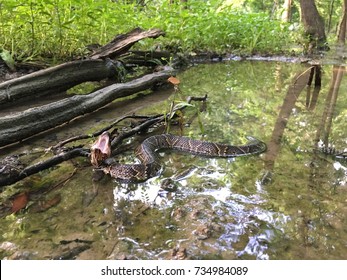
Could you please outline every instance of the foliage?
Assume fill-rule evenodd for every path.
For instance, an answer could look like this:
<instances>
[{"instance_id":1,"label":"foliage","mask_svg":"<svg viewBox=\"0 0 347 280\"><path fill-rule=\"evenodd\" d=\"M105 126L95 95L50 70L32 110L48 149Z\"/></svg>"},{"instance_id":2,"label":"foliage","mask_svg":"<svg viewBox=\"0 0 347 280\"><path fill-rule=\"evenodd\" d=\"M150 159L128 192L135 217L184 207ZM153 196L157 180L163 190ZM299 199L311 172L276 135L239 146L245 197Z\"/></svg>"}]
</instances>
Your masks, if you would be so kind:
<instances>
[{"instance_id":1,"label":"foliage","mask_svg":"<svg viewBox=\"0 0 347 280\"><path fill-rule=\"evenodd\" d=\"M342 15L342 2L344 1L338 0L332 1L316 0L316 4L319 12L321 16L325 19L326 33L329 34L329 32L336 34L336 30L338 30L338 26L340 22Z\"/></svg>"},{"instance_id":2,"label":"foliage","mask_svg":"<svg viewBox=\"0 0 347 280\"><path fill-rule=\"evenodd\" d=\"M5 50L1 50L0 48L0 57L8 67L9 69L14 70L15 70L15 66L14 68L15 62L9 51Z\"/></svg>"},{"instance_id":3,"label":"foliage","mask_svg":"<svg viewBox=\"0 0 347 280\"><path fill-rule=\"evenodd\" d=\"M17 59L36 59L40 57L49 58L56 60L67 59L73 56L84 54L86 45L94 43L104 44L118 34L126 32L136 27L149 28L157 27L166 31L167 36L159 41L162 47L169 47L176 51L203 51L232 52L236 50L248 53L253 52L278 52L284 50L291 37L287 27L278 21L270 19L266 13L242 13L232 7L220 9L222 1L204 1L190 0L186 8L178 1L172 4L167 1L139 1L79 0L33 0L29 1L7 0L0 3L0 48L7 50ZM142 46L148 48L149 43L144 42Z\"/></svg>"},{"instance_id":4,"label":"foliage","mask_svg":"<svg viewBox=\"0 0 347 280\"><path fill-rule=\"evenodd\" d=\"M269 19L268 15L261 13L245 13L235 10L231 7L218 10L218 6L207 5L201 5L196 1L191 1L188 9L180 9L179 4L173 12L173 7L165 2L160 8L160 11L152 11L151 19L155 18L153 22L160 22L162 26L157 26L166 30L169 36L166 39L166 44L180 46L189 51L215 51L220 52L240 50L248 53L257 52L277 52L282 50L288 42L289 34L287 27L281 22Z\"/></svg>"},{"instance_id":5,"label":"foliage","mask_svg":"<svg viewBox=\"0 0 347 280\"><path fill-rule=\"evenodd\" d=\"M83 46L95 42L104 43L110 38L110 34L116 34L124 32L132 28L131 19L127 15L134 15L133 5L120 5L104 0L99 1L89 0L84 1L80 0L35 0L27 1L7 0L0 2L0 40L2 48L7 49L19 59L40 56L58 58L65 58L77 54L83 53Z\"/></svg>"}]
</instances>

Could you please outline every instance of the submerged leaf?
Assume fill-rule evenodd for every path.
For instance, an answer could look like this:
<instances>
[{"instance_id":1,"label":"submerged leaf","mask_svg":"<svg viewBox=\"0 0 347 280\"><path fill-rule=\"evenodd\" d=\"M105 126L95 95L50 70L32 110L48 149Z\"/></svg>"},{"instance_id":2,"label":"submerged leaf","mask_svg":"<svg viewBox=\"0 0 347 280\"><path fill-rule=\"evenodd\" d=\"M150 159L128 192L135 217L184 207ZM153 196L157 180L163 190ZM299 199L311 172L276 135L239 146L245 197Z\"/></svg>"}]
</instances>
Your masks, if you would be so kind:
<instances>
[{"instance_id":1,"label":"submerged leaf","mask_svg":"<svg viewBox=\"0 0 347 280\"><path fill-rule=\"evenodd\" d=\"M47 211L50 208L54 206L55 206L60 203L61 199L61 195L59 193L52 198L48 200L40 201L38 202L30 208L30 212L35 213Z\"/></svg>"},{"instance_id":2,"label":"submerged leaf","mask_svg":"<svg viewBox=\"0 0 347 280\"><path fill-rule=\"evenodd\" d=\"M14 213L15 213L24 208L25 208L29 200L29 194L28 192L25 192L18 194L14 199L12 203L11 212Z\"/></svg>"}]
</instances>

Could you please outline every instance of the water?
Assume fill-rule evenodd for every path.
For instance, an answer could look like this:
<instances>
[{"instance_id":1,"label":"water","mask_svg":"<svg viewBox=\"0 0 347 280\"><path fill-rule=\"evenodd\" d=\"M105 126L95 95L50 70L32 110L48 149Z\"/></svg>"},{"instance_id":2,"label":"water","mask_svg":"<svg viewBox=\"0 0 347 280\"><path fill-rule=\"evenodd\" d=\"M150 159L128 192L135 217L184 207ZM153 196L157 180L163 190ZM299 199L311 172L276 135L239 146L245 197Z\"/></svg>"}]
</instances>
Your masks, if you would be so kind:
<instances>
[{"instance_id":1,"label":"water","mask_svg":"<svg viewBox=\"0 0 347 280\"><path fill-rule=\"evenodd\" d=\"M106 177L97 182L92 180L93 172L87 159L75 159L43 172L6 189L1 195L1 202L6 204L6 197L29 188L35 190L51 187L46 193L37 192L32 195L26 208L16 214L4 215L0 221L0 258L37 259L70 258L85 259L313 259L347 259L347 253L347 162L317 151L318 145L329 145L341 150L347 148L347 133L345 126L347 118L345 68L328 65L322 67L322 85L319 91L305 87L311 65L277 62L244 61L199 65L179 74L181 93L172 94L170 100L166 100L167 92L160 93L158 97L146 96L104 109L82 121L76 121L69 125L12 148L8 153L37 149L38 157L42 157L42 147L47 147L68 136L93 131L130 110L142 114L162 113L168 109L173 98L177 102L187 96L208 96L207 110L196 115L196 108L188 108L184 113L185 122L192 121L190 125L183 128L183 134L198 139L236 144L244 143L248 134L267 142L268 150L262 155L232 159L207 159L185 154L167 152L160 155L164 167L161 175L138 185L122 185ZM134 162L133 154L127 151L121 161ZM46 202L54 204L51 208L38 207ZM179 133L179 128L172 127L171 133Z\"/></svg>"}]
</instances>

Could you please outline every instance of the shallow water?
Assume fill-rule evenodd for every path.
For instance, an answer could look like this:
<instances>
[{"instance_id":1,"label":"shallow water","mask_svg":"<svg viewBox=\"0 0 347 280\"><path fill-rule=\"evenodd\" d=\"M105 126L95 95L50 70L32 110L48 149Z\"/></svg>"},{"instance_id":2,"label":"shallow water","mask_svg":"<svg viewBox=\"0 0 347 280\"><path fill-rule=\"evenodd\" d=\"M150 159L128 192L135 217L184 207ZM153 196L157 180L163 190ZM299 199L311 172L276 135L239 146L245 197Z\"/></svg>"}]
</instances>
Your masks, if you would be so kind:
<instances>
[{"instance_id":1,"label":"shallow water","mask_svg":"<svg viewBox=\"0 0 347 280\"><path fill-rule=\"evenodd\" d=\"M167 152L160 155L164 167L161 175L141 184L123 185L107 177L98 182L92 181L93 171L86 159L75 159L9 187L1 195L1 202L7 196L27 188L55 187L51 192L32 196L26 209L0 219L0 258L37 259L208 259L347 259L347 161L325 155L316 148L323 143L341 150L347 148L347 131L345 127L347 117L345 68L329 65L322 67L322 85L319 91L306 87L310 65L277 62L243 61L195 66L178 75L181 82L179 93L160 92L157 97L150 95L113 105L85 118L8 150L11 153L49 146L68 136L96 130L121 115L131 112L146 114L163 113L174 99L176 103L188 96L208 95L207 110L196 115L197 108L188 108L184 113L184 120L190 124L183 127L183 134L198 139L236 144L243 144L249 134L267 143L268 151L261 155L231 159L202 158L191 155ZM36 205L55 200L59 202L44 211ZM133 154L129 151L121 160L125 162L134 162ZM178 128L172 127L171 133L180 133ZM165 99L171 93L170 100Z\"/></svg>"}]
</instances>

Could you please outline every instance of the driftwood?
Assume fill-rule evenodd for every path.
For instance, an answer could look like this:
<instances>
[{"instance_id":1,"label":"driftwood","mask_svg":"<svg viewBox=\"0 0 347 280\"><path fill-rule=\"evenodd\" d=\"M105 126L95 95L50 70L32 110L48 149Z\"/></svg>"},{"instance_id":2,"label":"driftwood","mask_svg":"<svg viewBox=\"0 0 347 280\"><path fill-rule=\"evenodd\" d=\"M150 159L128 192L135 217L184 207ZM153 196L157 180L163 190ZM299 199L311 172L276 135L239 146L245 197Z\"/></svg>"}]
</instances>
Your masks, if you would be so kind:
<instances>
[{"instance_id":1,"label":"driftwood","mask_svg":"<svg viewBox=\"0 0 347 280\"><path fill-rule=\"evenodd\" d=\"M96 50L90 57L92 59L96 59L108 57L113 58L122 54L126 52L137 42L143 39L148 38L156 38L160 36L164 36L165 34L164 32L158 29L152 29L147 31L137 28L126 34L123 34L118 36L109 43L102 47Z\"/></svg>"},{"instance_id":2,"label":"driftwood","mask_svg":"<svg viewBox=\"0 0 347 280\"><path fill-rule=\"evenodd\" d=\"M168 68L160 72L156 72L131 81L127 83L115 84L104 88L87 95L78 95L45 105L29 109L22 112L6 116L0 119L0 147L11 144L67 122L77 117L94 111L106 105L116 99L134 94L149 88L158 83L166 81L172 74L172 68Z\"/></svg>"},{"instance_id":3,"label":"driftwood","mask_svg":"<svg viewBox=\"0 0 347 280\"><path fill-rule=\"evenodd\" d=\"M165 114L156 115L151 117L145 116L125 116L113 122L111 125L107 126L91 135L84 135L76 136L58 144L51 148L50 150L55 151L60 150L60 152L52 157L29 166L23 167L19 164L13 163L11 159L6 162L6 158L1 162L0 160L0 166L4 166L0 170L0 190L6 186L17 182L27 177L54 166L70 159L81 156L82 157L90 157L90 148L78 147L67 149L63 147L64 144L69 143L75 140L85 139L100 135L102 132L110 130L113 127L126 118L136 118L143 119L138 125L126 131L124 131L117 135L111 142L112 156L114 156L120 152L119 148L123 140L133 136L141 132L146 131L151 127L164 121L168 121L174 116L176 112L184 109L187 105L182 105L175 108L173 112ZM194 100L198 101L202 101L205 103L207 96L200 98L192 97L187 99L187 104Z\"/></svg>"},{"instance_id":4,"label":"driftwood","mask_svg":"<svg viewBox=\"0 0 347 280\"><path fill-rule=\"evenodd\" d=\"M62 92L74 86L87 81L97 81L114 76L116 72L116 68L112 62L113 61L93 60L83 60L79 61L70 62L35 72L0 84L0 106L9 103L16 104L12 101L23 99L35 98L50 94Z\"/></svg>"},{"instance_id":5,"label":"driftwood","mask_svg":"<svg viewBox=\"0 0 347 280\"><path fill-rule=\"evenodd\" d=\"M137 28L126 34L116 36L111 42L94 51L88 59L70 62L38 71L0 84L0 106L5 105L13 105L15 100L30 99L52 94L63 92L74 86L87 81L99 81L108 78L115 77L119 69L117 63L109 59L125 53L138 41L147 38L156 38L165 34L158 29L153 29L146 31ZM153 64L146 62L147 59L143 56L143 63L139 57L136 61L131 61L131 63L138 62L142 65L148 65L153 66Z\"/></svg>"},{"instance_id":6,"label":"driftwood","mask_svg":"<svg viewBox=\"0 0 347 280\"><path fill-rule=\"evenodd\" d=\"M81 156L82 157L88 157L90 154L90 149L88 148L77 147L68 150L62 151L50 158L39 162L35 164L22 168L16 166L12 166L11 162L7 163L5 158L0 164L3 170L0 169L0 189L5 186L15 183L27 177L54 166L70 159ZM154 124L164 121L167 116L165 115L161 115L148 118L139 125L131 129L126 132L120 134L116 137L112 143L113 148L121 144L122 141L127 138L132 136L142 130L146 130L147 129ZM80 139L86 137L75 137ZM116 155L113 152L112 155Z\"/></svg>"},{"instance_id":7,"label":"driftwood","mask_svg":"<svg viewBox=\"0 0 347 280\"><path fill-rule=\"evenodd\" d=\"M46 160L37 163L27 167L21 170L20 169L11 167L10 165L6 163L6 158L1 162L0 162L4 169L0 171L0 189L4 186L12 184L21 180L29 176L37 173L43 170L47 169L63 162L70 159L74 158L78 156L89 156L89 150L81 148L74 148L74 149L67 151L62 152Z\"/></svg>"}]
</instances>

